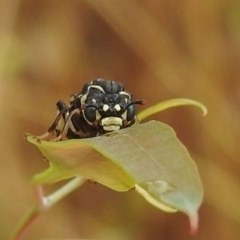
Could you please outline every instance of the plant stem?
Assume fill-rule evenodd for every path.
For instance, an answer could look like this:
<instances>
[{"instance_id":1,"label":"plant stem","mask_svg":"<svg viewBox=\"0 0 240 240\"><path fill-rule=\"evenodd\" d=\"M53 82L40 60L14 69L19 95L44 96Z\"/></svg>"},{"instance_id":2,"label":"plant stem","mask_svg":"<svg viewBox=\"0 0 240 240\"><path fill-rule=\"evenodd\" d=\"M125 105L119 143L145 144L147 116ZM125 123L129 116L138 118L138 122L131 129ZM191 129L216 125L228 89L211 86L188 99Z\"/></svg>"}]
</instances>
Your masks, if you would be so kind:
<instances>
[{"instance_id":1,"label":"plant stem","mask_svg":"<svg viewBox=\"0 0 240 240\"><path fill-rule=\"evenodd\" d=\"M63 198L83 184L85 181L85 179L80 177L75 177L75 178L71 180L53 193L45 197L44 197L42 185L38 185L34 186L34 194L36 198L36 202L31 208L24 216L15 230L11 238L9 239L16 240L21 240L26 232L35 220L39 217L41 213L49 209Z\"/></svg>"}]
</instances>

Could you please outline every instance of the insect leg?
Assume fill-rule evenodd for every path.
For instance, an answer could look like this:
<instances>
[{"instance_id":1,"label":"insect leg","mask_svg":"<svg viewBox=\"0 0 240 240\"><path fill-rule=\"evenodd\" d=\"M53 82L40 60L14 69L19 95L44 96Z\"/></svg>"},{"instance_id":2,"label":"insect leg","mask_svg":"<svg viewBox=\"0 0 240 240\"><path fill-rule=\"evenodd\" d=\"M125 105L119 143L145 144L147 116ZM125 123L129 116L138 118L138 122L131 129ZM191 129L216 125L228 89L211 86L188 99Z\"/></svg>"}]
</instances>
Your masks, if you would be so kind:
<instances>
[{"instance_id":1,"label":"insect leg","mask_svg":"<svg viewBox=\"0 0 240 240\"><path fill-rule=\"evenodd\" d=\"M57 108L59 113L58 114L51 126L49 128L47 132L40 136L38 136L36 137L38 141L45 140L49 140L49 137L53 136L58 137L62 130L61 128L61 124L60 122L63 117L65 123L65 118L68 111L68 107L66 106L64 102L60 101L58 102L57 103Z\"/></svg>"},{"instance_id":2,"label":"insect leg","mask_svg":"<svg viewBox=\"0 0 240 240\"><path fill-rule=\"evenodd\" d=\"M80 109L74 109L68 117L62 129L62 130L56 138L49 140L52 141L59 141L63 139L66 139L67 137L67 133L69 129L71 124L71 120L72 116L76 113L80 113Z\"/></svg>"},{"instance_id":3,"label":"insect leg","mask_svg":"<svg viewBox=\"0 0 240 240\"><path fill-rule=\"evenodd\" d=\"M62 131L69 114L70 105L68 108L66 105L63 101L58 101L56 105L58 110L57 112L58 114L62 112L62 118L60 118L58 122L57 121L55 126L54 126L50 126L54 128L55 127L55 130L57 134L56 133L57 137L61 132Z\"/></svg>"}]
</instances>

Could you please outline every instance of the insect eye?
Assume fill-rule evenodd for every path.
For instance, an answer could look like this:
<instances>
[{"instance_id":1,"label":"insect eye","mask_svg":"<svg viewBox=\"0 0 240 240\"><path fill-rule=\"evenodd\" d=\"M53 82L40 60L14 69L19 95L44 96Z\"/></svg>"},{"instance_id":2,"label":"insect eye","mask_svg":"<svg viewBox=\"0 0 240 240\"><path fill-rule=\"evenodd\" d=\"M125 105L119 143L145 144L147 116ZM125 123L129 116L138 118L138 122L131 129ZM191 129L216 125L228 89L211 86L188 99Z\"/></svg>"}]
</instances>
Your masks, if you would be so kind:
<instances>
[{"instance_id":1,"label":"insect eye","mask_svg":"<svg viewBox=\"0 0 240 240\"><path fill-rule=\"evenodd\" d=\"M142 100L135 100L137 101L130 102L125 108L127 112L126 116L126 120L129 121L131 121L135 116L135 104L138 104L143 105L144 103L144 101Z\"/></svg>"},{"instance_id":2,"label":"insect eye","mask_svg":"<svg viewBox=\"0 0 240 240\"><path fill-rule=\"evenodd\" d=\"M87 107L84 111L85 118L90 122L95 122L96 120L96 108L92 107Z\"/></svg>"},{"instance_id":3,"label":"insect eye","mask_svg":"<svg viewBox=\"0 0 240 240\"><path fill-rule=\"evenodd\" d=\"M127 121L130 121L134 118L135 114L135 106L134 105L130 105L127 109L127 113L126 118Z\"/></svg>"}]
</instances>

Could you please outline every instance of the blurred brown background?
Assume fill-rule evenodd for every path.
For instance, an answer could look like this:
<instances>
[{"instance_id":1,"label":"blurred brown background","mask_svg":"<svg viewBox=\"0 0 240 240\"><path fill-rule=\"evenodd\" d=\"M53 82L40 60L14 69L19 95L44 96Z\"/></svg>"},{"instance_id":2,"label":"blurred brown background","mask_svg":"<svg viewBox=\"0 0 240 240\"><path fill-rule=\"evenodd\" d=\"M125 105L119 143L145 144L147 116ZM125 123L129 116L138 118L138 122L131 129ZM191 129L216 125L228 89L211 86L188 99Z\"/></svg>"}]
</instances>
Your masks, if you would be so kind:
<instances>
[{"instance_id":1,"label":"blurred brown background","mask_svg":"<svg viewBox=\"0 0 240 240\"><path fill-rule=\"evenodd\" d=\"M27 233L25 240L46 239L70 239L129 240L171 240L204 239L233 240L240 239L240 146L240 2L232 0L158 0L125 1L111 0L33 0L1 0L0 17L0 104L1 114L0 127L1 133L0 144L0 239L6 239L33 201L33 196L29 182L33 175L47 168L47 163L43 161L38 150L24 140L23 135L25 131L35 134L44 133L55 117L55 103L60 99L68 101L71 93L78 92L84 83L99 77L121 81L136 99L144 99L147 103L146 107L163 100L179 97L191 98L202 102L208 107L209 113L204 119L198 109L187 107L172 109L152 117L173 127L181 140L188 148L198 166L205 190L205 199L200 211L200 229L196 236L189 236L189 226L187 217L180 213L168 214L154 208L133 191L126 193L117 193L99 185L86 184L71 194L52 209L41 216Z\"/></svg>"}]
</instances>

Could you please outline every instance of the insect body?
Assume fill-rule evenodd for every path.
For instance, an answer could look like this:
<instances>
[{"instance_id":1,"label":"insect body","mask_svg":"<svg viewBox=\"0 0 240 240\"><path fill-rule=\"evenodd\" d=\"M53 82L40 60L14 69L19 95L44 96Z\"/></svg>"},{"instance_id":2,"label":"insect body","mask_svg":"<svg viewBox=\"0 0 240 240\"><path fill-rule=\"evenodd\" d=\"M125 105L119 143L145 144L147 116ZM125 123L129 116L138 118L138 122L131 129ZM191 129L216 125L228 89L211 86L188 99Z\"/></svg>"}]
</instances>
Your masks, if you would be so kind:
<instances>
[{"instance_id":1,"label":"insect body","mask_svg":"<svg viewBox=\"0 0 240 240\"><path fill-rule=\"evenodd\" d=\"M57 107L59 114L50 128L47 133L39 137L39 139L47 139L50 134L51 133L55 132L56 140L60 140L63 138L72 139L93 137L124 128L130 127L138 121L135 112L135 104L143 104L142 100L132 101L132 97L129 93L125 91L124 86L120 83L100 78L84 85L79 94L72 94L71 99L69 106L68 106L62 101L57 102Z\"/></svg>"}]
</instances>

